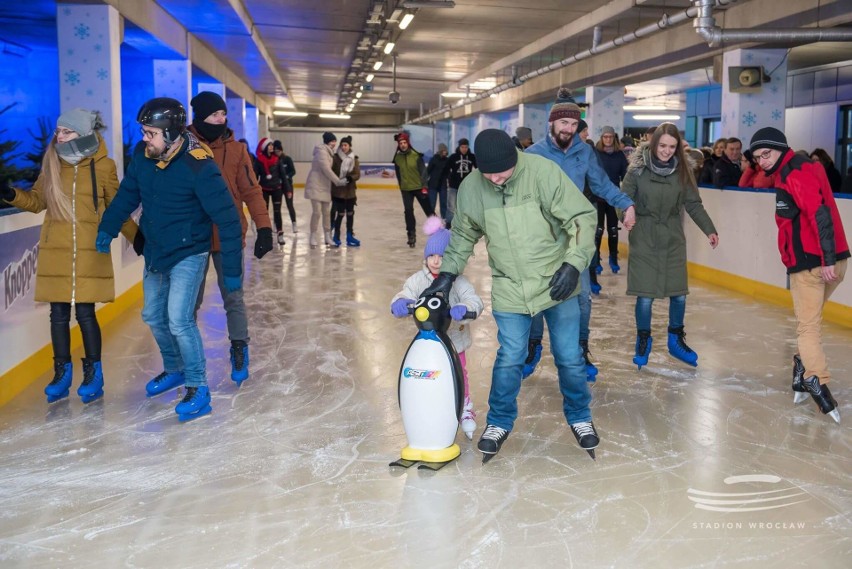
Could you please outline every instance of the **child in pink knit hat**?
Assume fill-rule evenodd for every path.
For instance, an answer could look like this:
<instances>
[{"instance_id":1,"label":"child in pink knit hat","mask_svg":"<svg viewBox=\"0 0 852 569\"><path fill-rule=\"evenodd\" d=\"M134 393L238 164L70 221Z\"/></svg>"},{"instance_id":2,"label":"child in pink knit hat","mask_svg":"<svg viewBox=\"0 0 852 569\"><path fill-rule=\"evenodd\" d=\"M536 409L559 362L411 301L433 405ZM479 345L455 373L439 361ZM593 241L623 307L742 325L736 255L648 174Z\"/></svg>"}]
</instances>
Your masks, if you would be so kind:
<instances>
[{"instance_id":1,"label":"child in pink knit hat","mask_svg":"<svg viewBox=\"0 0 852 569\"><path fill-rule=\"evenodd\" d=\"M464 405L460 424L463 432L471 441L476 428L475 415L470 395L465 352L473 344L468 322L461 320L469 310L481 315L484 307L482 300L476 293L472 285L464 276L460 275L454 282L449 296L450 314L453 320L447 332L459 356L463 371L464 387ZM408 308L432 282L440 271L444 252L450 241L451 232L444 227L441 218L432 215L424 224L424 232L429 236L424 251L424 267L407 279L401 291L394 296L391 305L391 311L394 316L400 318L409 316Z\"/></svg>"}]
</instances>

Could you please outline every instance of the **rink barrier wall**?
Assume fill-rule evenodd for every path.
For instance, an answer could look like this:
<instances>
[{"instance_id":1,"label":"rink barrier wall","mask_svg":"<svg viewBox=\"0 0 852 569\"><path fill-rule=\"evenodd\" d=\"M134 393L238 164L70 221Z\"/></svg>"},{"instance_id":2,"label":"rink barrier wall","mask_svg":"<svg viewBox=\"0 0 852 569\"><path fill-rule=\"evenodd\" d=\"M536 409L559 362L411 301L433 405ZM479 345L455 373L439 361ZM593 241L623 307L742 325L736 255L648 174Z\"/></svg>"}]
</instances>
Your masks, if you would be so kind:
<instances>
[{"instance_id":1,"label":"rink barrier wall","mask_svg":"<svg viewBox=\"0 0 852 569\"><path fill-rule=\"evenodd\" d=\"M0 408L20 393L34 381L53 368L53 353L52 346L49 342L0 377ZM128 309L142 300L144 294L141 281L121 294L111 303L101 305L96 311L97 319L102 331L114 320ZM71 348L72 352L82 346L82 338L78 324L75 323L71 329ZM79 362L72 362L75 368L79 367ZM50 324L45 321L45 327Z\"/></svg>"}]
</instances>

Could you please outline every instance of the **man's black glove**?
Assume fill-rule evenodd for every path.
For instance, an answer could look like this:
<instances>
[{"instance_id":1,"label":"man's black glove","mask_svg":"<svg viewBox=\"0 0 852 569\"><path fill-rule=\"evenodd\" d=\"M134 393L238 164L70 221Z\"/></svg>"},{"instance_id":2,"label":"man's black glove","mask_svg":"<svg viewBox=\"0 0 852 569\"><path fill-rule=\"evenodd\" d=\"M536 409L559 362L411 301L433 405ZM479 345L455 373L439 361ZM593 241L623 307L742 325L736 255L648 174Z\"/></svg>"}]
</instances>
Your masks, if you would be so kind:
<instances>
[{"instance_id":1,"label":"man's black glove","mask_svg":"<svg viewBox=\"0 0 852 569\"><path fill-rule=\"evenodd\" d=\"M345 179L346 179L347 183L347 184L351 184L353 181L352 177L349 175L347 175Z\"/></svg>"},{"instance_id":2,"label":"man's black glove","mask_svg":"<svg viewBox=\"0 0 852 569\"><path fill-rule=\"evenodd\" d=\"M2 183L0 183L0 199L8 201L12 201L16 196L16 192L10 183L9 179L4 179Z\"/></svg>"},{"instance_id":3,"label":"man's black glove","mask_svg":"<svg viewBox=\"0 0 852 569\"><path fill-rule=\"evenodd\" d=\"M259 260L267 253L273 249L273 245L272 228L257 228L257 237L254 249L254 254Z\"/></svg>"},{"instance_id":4,"label":"man's black glove","mask_svg":"<svg viewBox=\"0 0 852 569\"><path fill-rule=\"evenodd\" d=\"M426 288L420 296L422 298L437 293L442 293L445 300L448 300L450 291L454 282L458 275L446 272L441 272L434 280L430 286Z\"/></svg>"},{"instance_id":5,"label":"man's black glove","mask_svg":"<svg viewBox=\"0 0 852 569\"><path fill-rule=\"evenodd\" d=\"M575 267L566 262L555 272L549 284L551 287L550 297L556 301L564 301L570 296L577 286L580 273Z\"/></svg>"},{"instance_id":6,"label":"man's black glove","mask_svg":"<svg viewBox=\"0 0 852 569\"><path fill-rule=\"evenodd\" d=\"M136 234L132 245L135 252L138 256L142 255L144 250L145 238L140 228L138 229Z\"/></svg>"}]
</instances>

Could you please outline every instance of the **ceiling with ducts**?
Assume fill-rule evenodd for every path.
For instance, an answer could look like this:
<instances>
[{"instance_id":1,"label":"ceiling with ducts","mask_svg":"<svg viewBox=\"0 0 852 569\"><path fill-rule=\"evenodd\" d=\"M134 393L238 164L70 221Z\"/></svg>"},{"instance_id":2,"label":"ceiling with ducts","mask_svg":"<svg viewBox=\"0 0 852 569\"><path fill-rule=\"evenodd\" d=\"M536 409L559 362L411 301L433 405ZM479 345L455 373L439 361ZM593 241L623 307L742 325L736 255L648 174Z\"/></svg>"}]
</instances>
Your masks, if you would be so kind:
<instances>
[{"instance_id":1,"label":"ceiling with ducts","mask_svg":"<svg viewBox=\"0 0 852 569\"><path fill-rule=\"evenodd\" d=\"M596 26L604 43L691 7L689 0L612 0L606 3L581 0L230 0L109 0L121 13L128 2L138 2L165 12L210 48L229 69L278 109L315 114L348 112L355 116L390 114L416 116L462 96L477 93L593 47ZM0 40L20 44L55 45L56 1L32 0L23 5L4 2L0 6ZM628 91L628 100L670 93L676 105L685 89L711 81L713 57L708 48L706 60L695 59L686 70L675 65L648 73ZM850 44L814 44L791 51L788 69L852 59ZM134 24L128 21L126 41L135 41L141 51L156 51L141 33L133 34ZM823 11L840 4L844 0L825 0ZM540 102L553 97L549 94L532 96L529 102ZM400 94L397 105L388 100L393 90ZM279 121L294 124L292 117L275 117ZM790 0L806 7L815 1ZM740 0L731 6L743 6L753 0ZM396 80L394 89L394 55L396 62Z\"/></svg>"}]
</instances>

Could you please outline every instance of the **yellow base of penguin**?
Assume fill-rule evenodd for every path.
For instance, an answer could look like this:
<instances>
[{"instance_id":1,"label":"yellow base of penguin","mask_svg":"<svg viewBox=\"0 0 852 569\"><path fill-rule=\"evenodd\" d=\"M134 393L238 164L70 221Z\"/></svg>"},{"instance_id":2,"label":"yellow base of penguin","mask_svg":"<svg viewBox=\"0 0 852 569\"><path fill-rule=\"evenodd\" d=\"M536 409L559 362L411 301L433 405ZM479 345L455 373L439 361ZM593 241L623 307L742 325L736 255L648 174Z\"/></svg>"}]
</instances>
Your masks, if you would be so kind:
<instances>
[{"instance_id":1,"label":"yellow base of penguin","mask_svg":"<svg viewBox=\"0 0 852 569\"><path fill-rule=\"evenodd\" d=\"M444 463L452 461L460 455L460 448L458 444L454 444L446 448L435 450L416 449L411 447L405 447L400 454L401 458L413 462Z\"/></svg>"}]
</instances>

